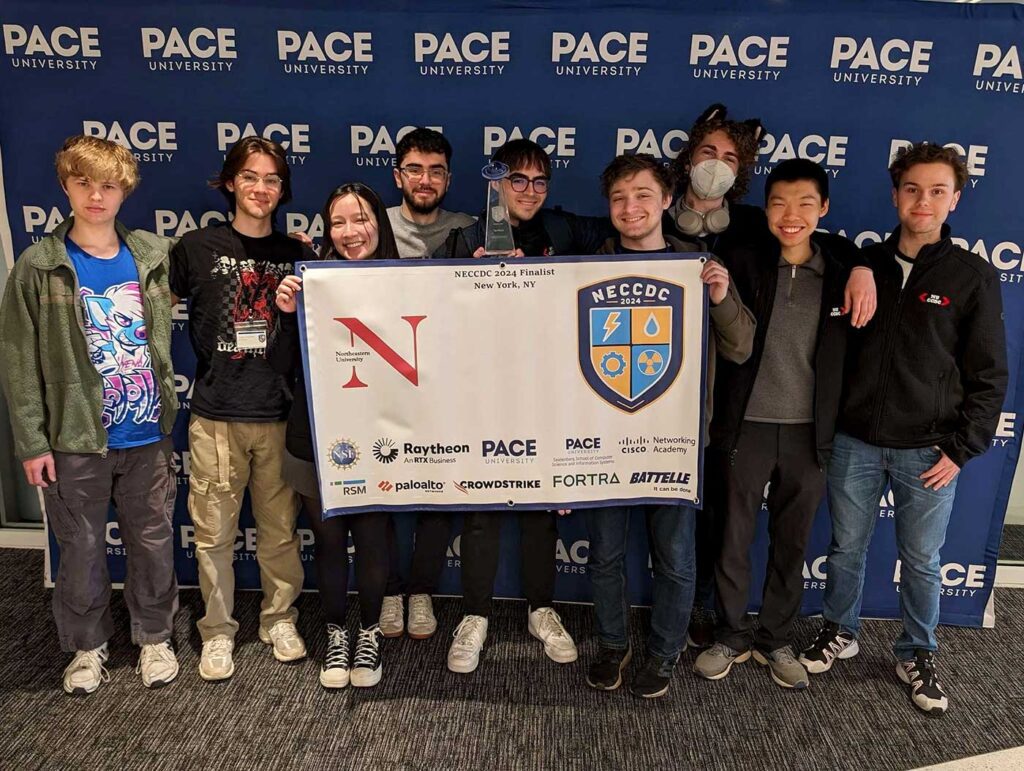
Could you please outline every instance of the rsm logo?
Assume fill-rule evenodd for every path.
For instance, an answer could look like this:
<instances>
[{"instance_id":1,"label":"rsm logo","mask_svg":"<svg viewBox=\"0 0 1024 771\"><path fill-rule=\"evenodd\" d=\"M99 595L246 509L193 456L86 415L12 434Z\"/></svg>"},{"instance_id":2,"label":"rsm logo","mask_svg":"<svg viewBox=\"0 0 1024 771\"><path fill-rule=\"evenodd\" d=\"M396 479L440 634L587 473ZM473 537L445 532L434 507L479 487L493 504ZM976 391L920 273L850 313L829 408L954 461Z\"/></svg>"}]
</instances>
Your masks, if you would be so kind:
<instances>
[{"instance_id":1,"label":"rsm logo","mask_svg":"<svg viewBox=\"0 0 1024 771\"><path fill-rule=\"evenodd\" d=\"M100 44L99 29L95 27L83 27L57 26L47 31L35 24L29 28L16 24L4 24L2 28L5 54L9 57L12 68L30 69L81 70L95 70L102 55Z\"/></svg>"}]
</instances>

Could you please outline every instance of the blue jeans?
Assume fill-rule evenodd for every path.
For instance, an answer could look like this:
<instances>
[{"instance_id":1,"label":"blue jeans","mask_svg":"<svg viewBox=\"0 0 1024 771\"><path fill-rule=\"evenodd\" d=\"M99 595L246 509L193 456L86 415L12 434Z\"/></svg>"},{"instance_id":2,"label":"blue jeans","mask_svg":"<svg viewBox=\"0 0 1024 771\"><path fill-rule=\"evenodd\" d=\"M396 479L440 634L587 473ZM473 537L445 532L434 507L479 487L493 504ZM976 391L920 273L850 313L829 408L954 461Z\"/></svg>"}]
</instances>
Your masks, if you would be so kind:
<instances>
[{"instance_id":1,"label":"blue jeans","mask_svg":"<svg viewBox=\"0 0 1024 771\"><path fill-rule=\"evenodd\" d=\"M874 446L844 434L836 434L828 475L828 495L832 524L832 539L829 550L823 617L853 634L858 635L867 550L875 524L879 517L879 503L887 482L891 485L894 499L896 544L901 562L900 603L904 628L893 648L900 661L913 658L915 649L937 650L935 631L938 623L941 585L940 556L955 495L956 479L941 490L927 490L919 476L939 460L941 452L937 448L895 449Z\"/></svg>"},{"instance_id":2,"label":"blue jeans","mask_svg":"<svg viewBox=\"0 0 1024 771\"><path fill-rule=\"evenodd\" d=\"M604 507L584 510L590 537L588 568L592 586L595 618L600 642L603 647L621 650L628 648L625 560L630 517L633 513L645 516L649 543L654 572L651 629L648 645L649 655L662 659L676 660L683 649L693 600L695 573L695 510L688 506L670 505Z\"/></svg>"}]
</instances>

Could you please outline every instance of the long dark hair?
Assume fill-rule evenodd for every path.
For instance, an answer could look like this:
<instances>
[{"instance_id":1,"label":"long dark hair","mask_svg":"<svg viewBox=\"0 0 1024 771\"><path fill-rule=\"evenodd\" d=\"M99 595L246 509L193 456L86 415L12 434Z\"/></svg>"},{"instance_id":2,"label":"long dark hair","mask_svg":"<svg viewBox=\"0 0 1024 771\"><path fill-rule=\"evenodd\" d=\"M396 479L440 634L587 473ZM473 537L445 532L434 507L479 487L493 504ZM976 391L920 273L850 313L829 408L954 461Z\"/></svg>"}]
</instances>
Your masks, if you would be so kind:
<instances>
[{"instance_id":1,"label":"long dark hair","mask_svg":"<svg viewBox=\"0 0 1024 771\"><path fill-rule=\"evenodd\" d=\"M371 259L398 259L399 255L392 227L385 207L379 197L370 187L358 182L342 184L331 192L327 199L321 215L325 231L318 256L323 260L342 258L335 249L330 233L331 208L339 198L351 194L359 199L361 208L366 204L376 218L378 231L378 245Z\"/></svg>"}]
</instances>

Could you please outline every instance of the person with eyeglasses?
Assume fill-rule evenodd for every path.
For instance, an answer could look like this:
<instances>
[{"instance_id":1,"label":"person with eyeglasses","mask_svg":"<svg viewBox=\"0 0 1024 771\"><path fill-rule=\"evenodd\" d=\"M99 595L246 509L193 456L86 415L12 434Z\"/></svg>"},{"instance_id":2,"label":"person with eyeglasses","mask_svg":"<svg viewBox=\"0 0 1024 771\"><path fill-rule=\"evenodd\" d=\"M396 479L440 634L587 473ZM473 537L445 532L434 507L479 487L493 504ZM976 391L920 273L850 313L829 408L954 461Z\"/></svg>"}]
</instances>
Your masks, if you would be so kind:
<instances>
[{"instance_id":1,"label":"person with eyeglasses","mask_svg":"<svg viewBox=\"0 0 1024 771\"><path fill-rule=\"evenodd\" d=\"M316 259L312 250L273 228L273 213L291 198L290 171L281 145L260 137L245 137L229 150L220 173L209 184L223 194L234 214L233 220L186 233L170 252L170 286L173 301L188 299L189 337L197 359L189 425L190 465L188 508L195 527L196 555L205 614L197 624L203 643L199 672L203 680L224 680L234 673L233 649L238 623L233 617L235 543L243 494L248 487L256 526L256 551L263 593L258 636L283 663L306 657L306 647L296 628L297 612L293 605L301 590L304 576L296 530L298 499L281 477L286 422L293 398L286 378L272 370L266 359L267 342L276 322L275 290L297 261Z\"/></svg>"},{"instance_id":2,"label":"person with eyeglasses","mask_svg":"<svg viewBox=\"0 0 1024 771\"><path fill-rule=\"evenodd\" d=\"M426 128L416 128L401 138L396 147L397 166L393 173L396 187L402 192L402 204L386 209L395 236L400 258L416 258L429 257L443 242L452 228L461 228L472 224L476 219L469 214L448 211L441 208L451 180L450 167L452 152L451 144L440 132Z\"/></svg>"},{"instance_id":3,"label":"person with eyeglasses","mask_svg":"<svg viewBox=\"0 0 1024 771\"><path fill-rule=\"evenodd\" d=\"M502 182L518 256L593 255L615 231L607 217L587 217L565 212L560 208L544 208L551 181L551 162L546 152L536 143L526 139L515 139L506 143L495 152L492 160L507 165L511 171ZM432 254L436 258L467 258L484 256L485 218L481 217L472 225L451 231L444 243ZM485 190L481 184L481 196Z\"/></svg>"}]
</instances>

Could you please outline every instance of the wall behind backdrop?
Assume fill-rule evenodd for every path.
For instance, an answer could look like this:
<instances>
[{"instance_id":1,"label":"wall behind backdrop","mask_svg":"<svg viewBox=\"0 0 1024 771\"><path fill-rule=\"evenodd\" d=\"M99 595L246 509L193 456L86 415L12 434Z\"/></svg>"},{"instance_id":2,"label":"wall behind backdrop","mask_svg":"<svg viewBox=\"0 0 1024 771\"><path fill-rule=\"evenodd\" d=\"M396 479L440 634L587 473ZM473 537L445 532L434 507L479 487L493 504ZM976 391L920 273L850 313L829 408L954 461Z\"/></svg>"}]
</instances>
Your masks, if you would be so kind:
<instances>
[{"instance_id":1,"label":"wall behind backdrop","mask_svg":"<svg viewBox=\"0 0 1024 771\"><path fill-rule=\"evenodd\" d=\"M533 138L550 152L555 171L549 202L583 214L605 213L596 177L618 152L649 152L668 162L680 151L693 118L714 101L725 102L736 117L762 117L766 129L748 201L761 204L763 177L781 160L799 155L823 163L832 180L832 209L821 225L864 244L882 239L895 223L886 165L899 143L919 139L956 144L967 160L971 179L951 223L960 242L1001 271L1009 346L1010 390L992 450L962 473L943 561L943 622L976 625L986 619L1002 523L1019 447L1021 333L1024 328L1024 235L1015 194L1024 169L1017 133L1024 117L1024 19L1018 7L950 6L916 2L838 3L693 3L692 8L666 11L644 2L628 10L605 2L523 9L495 3L380 4L373 12L310 0L285 3L175 3L36 4L7 0L0 14L0 140L6 208L15 255L53 229L69 209L52 171L52 157L66 136L85 131L126 144L139 160L144 183L122 208L123 222L172 236L224 218L224 201L203 183L220 168L226 149L244 134L261 133L285 145L293 172L294 200L277 213L279 227L323 236L318 212L327 193L341 181L363 180L396 204L393 146L407 126L428 125L443 131L455 148L452 186L445 208L478 212L485 201L479 169L501 142L520 135ZM182 412L175 429L180 490L175 518L178 576L183 585L196 584L194 548L186 503L188 469L187 424L194 368L183 306L178 306L174 349ZM890 496L880 502L865 594L865 616L899 615L898 574ZM579 516L560 521L558 598L588 600L586 531ZM823 507L806 558L804 611L820 611L830 525ZM650 576L642 527L636 526L630 556L632 598L641 602L648 596ZM244 517L236 550L240 587L258 585L252 519ZM519 596L512 525L499 569L498 594ZM110 568L115 581L124 577L123 549L114 522L107 533ZM458 594L459 542L455 530L441 590ZM313 587L311 533L303 528L303 555ZM763 573L765 540L763 522L754 565ZM403 549L409 550L410 520L402 517Z\"/></svg>"}]
</instances>

